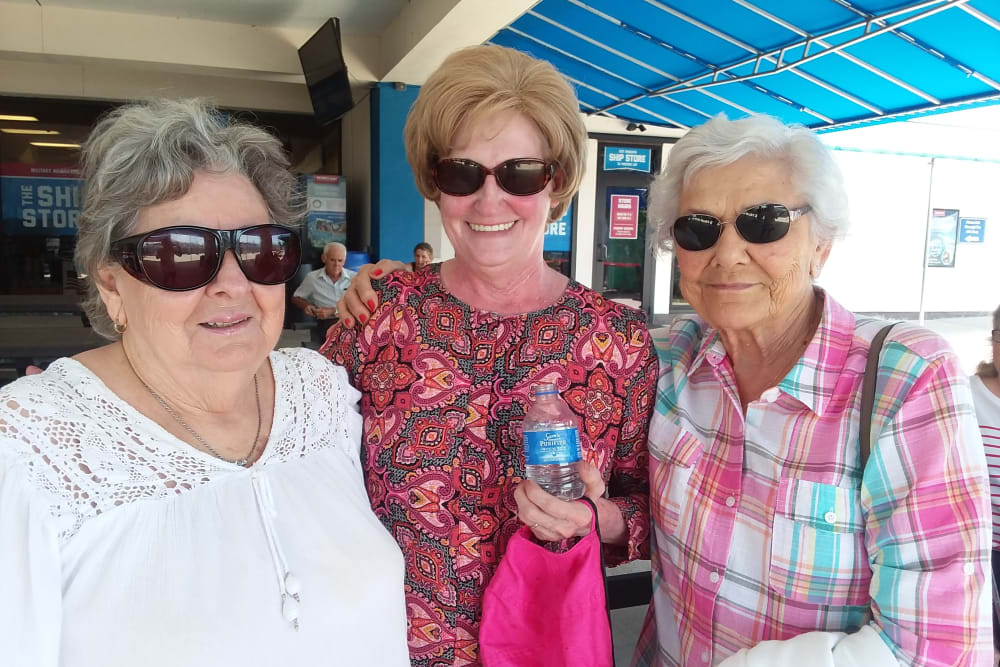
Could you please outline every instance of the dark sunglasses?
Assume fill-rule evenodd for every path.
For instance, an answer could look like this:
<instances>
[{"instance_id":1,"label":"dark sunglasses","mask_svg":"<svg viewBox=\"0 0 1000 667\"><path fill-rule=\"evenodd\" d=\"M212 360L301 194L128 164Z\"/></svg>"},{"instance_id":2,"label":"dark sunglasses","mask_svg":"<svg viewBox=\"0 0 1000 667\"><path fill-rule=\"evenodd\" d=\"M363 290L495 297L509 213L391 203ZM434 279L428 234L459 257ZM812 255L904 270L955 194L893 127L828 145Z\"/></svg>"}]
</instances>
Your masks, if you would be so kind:
<instances>
[{"instance_id":1,"label":"dark sunglasses","mask_svg":"<svg viewBox=\"0 0 1000 667\"><path fill-rule=\"evenodd\" d=\"M518 196L527 196L536 194L542 191L554 176L556 164L533 158L516 158L508 160L490 169L472 160L457 158L439 159L433 169L433 180L441 191L452 196L464 196L471 195L482 187L488 174L493 175L501 189L510 194Z\"/></svg>"},{"instance_id":2,"label":"dark sunglasses","mask_svg":"<svg viewBox=\"0 0 1000 667\"><path fill-rule=\"evenodd\" d=\"M218 274L226 251L233 250L237 263L248 280L265 285L274 285L286 282L295 275L301 260L301 242L295 230L275 224L265 224L230 230L222 230L191 226L171 226L117 240L111 244L111 256L132 276L158 288L170 291L184 291L197 289L210 283Z\"/></svg>"},{"instance_id":3,"label":"dark sunglasses","mask_svg":"<svg viewBox=\"0 0 1000 667\"><path fill-rule=\"evenodd\" d=\"M787 234L791 222L812 210L810 205L795 209L790 209L780 204L761 204L749 208L739 214L733 224L742 238L748 242L756 244L765 244L780 240ZM673 236L678 246L688 251L697 251L709 249L717 242L721 235L724 223L716 217L706 214L690 214L678 218L674 223Z\"/></svg>"}]
</instances>

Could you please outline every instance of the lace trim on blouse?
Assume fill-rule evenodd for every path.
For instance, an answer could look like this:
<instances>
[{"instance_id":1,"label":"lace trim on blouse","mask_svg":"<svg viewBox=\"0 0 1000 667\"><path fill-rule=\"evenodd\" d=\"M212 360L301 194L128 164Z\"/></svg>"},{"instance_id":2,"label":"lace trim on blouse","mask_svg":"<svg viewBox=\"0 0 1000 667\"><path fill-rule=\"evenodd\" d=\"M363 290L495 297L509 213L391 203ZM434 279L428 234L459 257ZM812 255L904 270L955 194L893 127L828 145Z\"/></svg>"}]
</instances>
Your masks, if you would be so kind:
<instances>
[{"instance_id":1,"label":"lace trim on blouse","mask_svg":"<svg viewBox=\"0 0 1000 667\"><path fill-rule=\"evenodd\" d=\"M21 465L29 484L46 496L61 546L71 539L87 520L120 506L144 500L172 498L230 475L249 471L204 453L181 441L115 395L97 376L75 360L64 358L53 362L43 374L23 378L0 390L0 465ZM259 460L251 467L268 466L338 446L356 461L361 418L351 407L359 395L348 383L345 371L309 349L288 349L272 352L270 359L276 383L274 413L269 439Z\"/></svg>"}]
</instances>

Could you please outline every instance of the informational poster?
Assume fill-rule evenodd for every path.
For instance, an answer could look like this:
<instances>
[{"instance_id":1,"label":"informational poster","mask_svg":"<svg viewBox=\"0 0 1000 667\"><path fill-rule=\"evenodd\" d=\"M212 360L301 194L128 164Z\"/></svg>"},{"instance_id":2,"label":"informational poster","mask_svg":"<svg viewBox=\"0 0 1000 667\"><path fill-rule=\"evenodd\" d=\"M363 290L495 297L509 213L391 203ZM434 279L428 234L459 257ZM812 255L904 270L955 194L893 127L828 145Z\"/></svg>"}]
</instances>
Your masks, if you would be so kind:
<instances>
[{"instance_id":1,"label":"informational poster","mask_svg":"<svg viewBox=\"0 0 1000 667\"><path fill-rule=\"evenodd\" d=\"M566 212L557 220L549 223L546 227L544 238L544 251L553 252L569 252L571 248L572 224L573 207L571 203L567 208Z\"/></svg>"},{"instance_id":2,"label":"informational poster","mask_svg":"<svg viewBox=\"0 0 1000 667\"><path fill-rule=\"evenodd\" d=\"M80 208L80 175L78 167L14 163L0 164L0 213L6 233L13 235L42 235L46 236L75 235Z\"/></svg>"},{"instance_id":3,"label":"informational poster","mask_svg":"<svg viewBox=\"0 0 1000 667\"><path fill-rule=\"evenodd\" d=\"M609 235L609 239L636 239L638 234L639 218L639 195L611 195L611 205Z\"/></svg>"},{"instance_id":4,"label":"informational poster","mask_svg":"<svg viewBox=\"0 0 1000 667\"><path fill-rule=\"evenodd\" d=\"M651 169L651 149L607 146L604 153L604 171L628 170L649 173Z\"/></svg>"},{"instance_id":5,"label":"informational poster","mask_svg":"<svg viewBox=\"0 0 1000 667\"><path fill-rule=\"evenodd\" d=\"M983 243L984 241L986 218L960 217L959 243Z\"/></svg>"},{"instance_id":6,"label":"informational poster","mask_svg":"<svg viewBox=\"0 0 1000 667\"><path fill-rule=\"evenodd\" d=\"M927 267L955 267L955 254L957 243L959 216L959 209L940 209L934 208L932 212L927 252Z\"/></svg>"},{"instance_id":7,"label":"informational poster","mask_svg":"<svg viewBox=\"0 0 1000 667\"><path fill-rule=\"evenodd\" d=\"M313 174L302 177L305 185L308 207L306 222L308 242L313 248L320 250L328 243L333 242L346 243L346 180L342 176Z\"/></svg>"}]
</instances>

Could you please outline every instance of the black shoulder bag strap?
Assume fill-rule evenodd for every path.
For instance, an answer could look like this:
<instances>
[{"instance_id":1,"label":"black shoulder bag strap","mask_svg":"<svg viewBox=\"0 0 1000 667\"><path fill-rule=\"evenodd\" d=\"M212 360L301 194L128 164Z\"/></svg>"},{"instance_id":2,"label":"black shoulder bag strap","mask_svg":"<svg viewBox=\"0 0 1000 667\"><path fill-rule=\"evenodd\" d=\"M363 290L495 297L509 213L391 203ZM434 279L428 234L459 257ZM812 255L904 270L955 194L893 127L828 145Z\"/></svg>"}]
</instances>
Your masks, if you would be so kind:
<instances>
[{"instance_id":1,"label":"black shoulder bag strap","mask_svg":"<svg viewBox=\"0 0 1000 667\"><path fill-rule=\"evenodd\" d=\"M890 331L897 323L892 323L879 330L873 339L870 346L862 386L861 413L859 425L860 433L860 467L863 475L864 469L869 459L871 446L872 418L875 400L875 392L880 356L884 341Z\"/></svg>"},{"instance_id":2,"label":"black shoulder bag strap","mask_svg":"<svg viewBox=\"0 0 1000 667\"><path fill-rule=\"evenodd\" d=\"M603 544L600 538L601 535L596 504L588 496L583 496L577 500L585 502L591 509L593 513L594 523L594 529L597 534L599 547L601 573L604 586L606 611L608 619L608 626L612 636L612 667L615 667L613 640L613 634L611 616L610 599L608 593L607 577L603 553Z\"/></svg>"}]
</instances>

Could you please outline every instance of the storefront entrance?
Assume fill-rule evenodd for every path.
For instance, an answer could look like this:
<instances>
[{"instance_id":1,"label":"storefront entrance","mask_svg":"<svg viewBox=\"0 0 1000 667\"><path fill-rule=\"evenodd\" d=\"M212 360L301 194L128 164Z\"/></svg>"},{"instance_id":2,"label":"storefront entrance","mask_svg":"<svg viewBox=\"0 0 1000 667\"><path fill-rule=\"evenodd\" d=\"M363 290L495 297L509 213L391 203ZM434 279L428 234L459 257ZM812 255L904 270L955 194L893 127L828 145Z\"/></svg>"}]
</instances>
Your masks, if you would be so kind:
<instances>
[{"instance_id":1,"label":"storefront entrance","mask_svg":"<svg viewBox=\"0 0 1000 667\"><path fill-rule=\"evenodd\" d=\"M648 309L649 271L647 265L651 256L647 231L647 196L649 183L659 167L660 149L658 145L642 146L624 146L601 142L599 146L599 170L597 178L597 210L595 214L595 244L593 282L594 288L610 299L638 308Z\"/></svg>"}]
</instances>

